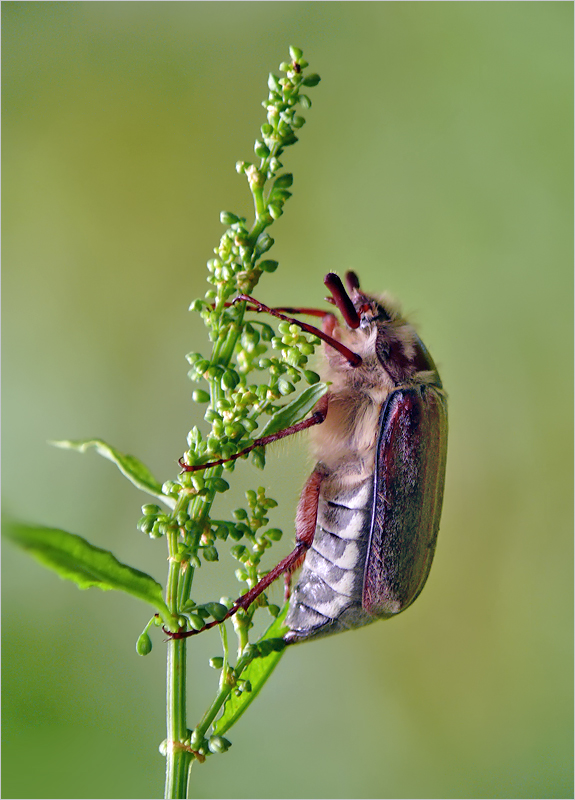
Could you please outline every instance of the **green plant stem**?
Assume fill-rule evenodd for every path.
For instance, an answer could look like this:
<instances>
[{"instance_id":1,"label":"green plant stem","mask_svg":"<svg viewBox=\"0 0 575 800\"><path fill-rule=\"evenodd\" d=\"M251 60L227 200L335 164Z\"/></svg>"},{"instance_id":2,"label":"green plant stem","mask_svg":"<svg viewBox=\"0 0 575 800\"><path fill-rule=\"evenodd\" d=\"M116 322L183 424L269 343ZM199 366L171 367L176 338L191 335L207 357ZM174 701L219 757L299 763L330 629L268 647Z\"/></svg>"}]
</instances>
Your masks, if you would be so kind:
<instances>
[{"instance_id":1,"label":"green plant stem","mask_svg":"<svg viewBox=\"0 0 575 800\"><path fill-rule=\"evenodd\" d=\"M187 735L186 710L186 641L170 639L167 648L167 674L166 741L167 753L165 798L187 798L187 780L191 755L180 747ZM172 614L178 614L178 597L180 570L180 564L173 559L177 552L178 531L168 532L169 564L166 598L167 604Z\"/></svg>"},{"instance_id":2,"label":"green plant stem","mask_svg":"<svg viewBox=\"0 0 575 800\"><path fill-rule=\"evenodd\" d=\"M165 793L166 800L187 798L187 791L188 775L191 763L191 754L178 745L187 737L186 710L186 640L180 640L170 640L168 644L167 675L167 759Z\"/></svg>"},{"instance_id":3,"label":"green plant stem","mask_svg":"<svg viewBox=\"0 0 575 800\"><path fill-rule=\"evenodd\" d=\"M221 682L219 691L214 700L202 718L196 729L200 733L204 735L224 704L234 687L237 680L253 659L253 655L246 653L237 662L235 669L230 670L229 678Z\"/></svg>"}]
</instances>

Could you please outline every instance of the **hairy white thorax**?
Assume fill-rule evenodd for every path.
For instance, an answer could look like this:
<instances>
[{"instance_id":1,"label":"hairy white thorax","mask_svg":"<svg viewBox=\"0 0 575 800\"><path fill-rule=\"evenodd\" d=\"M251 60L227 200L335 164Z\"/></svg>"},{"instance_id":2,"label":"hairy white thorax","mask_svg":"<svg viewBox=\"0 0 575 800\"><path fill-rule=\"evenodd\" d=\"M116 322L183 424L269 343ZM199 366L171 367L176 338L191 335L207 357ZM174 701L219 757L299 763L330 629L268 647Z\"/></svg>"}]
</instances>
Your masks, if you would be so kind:
<instances>
[{"instance_id":1,"label":"hairy white thorax","mask_svg":"<svg viewBox=\"0 0 575 800\"><path fill-rule=\"evenodd\" d=\"M375 308L381 305L389 315L390 320L367 321L354 331L344 323L338 322L329 333L363 359L360 367L353 367L336 349L324 344L320 369L321 379L330 383L327 419L311 431L312 451L318 462L326 467L327 481L332 491L351 488L358 485L373 473L381 409L388 395L399 386L386 370L376 352L376 340L382 337L399 348L406 359L411 360L414 356L416 344L419 340L414 328L404 319L396 305L386 295L369 299ZM413 377L418 383L425 374L419 372ZM431 379L435 373L429 373Z\"/></svg>"}]
</instances>

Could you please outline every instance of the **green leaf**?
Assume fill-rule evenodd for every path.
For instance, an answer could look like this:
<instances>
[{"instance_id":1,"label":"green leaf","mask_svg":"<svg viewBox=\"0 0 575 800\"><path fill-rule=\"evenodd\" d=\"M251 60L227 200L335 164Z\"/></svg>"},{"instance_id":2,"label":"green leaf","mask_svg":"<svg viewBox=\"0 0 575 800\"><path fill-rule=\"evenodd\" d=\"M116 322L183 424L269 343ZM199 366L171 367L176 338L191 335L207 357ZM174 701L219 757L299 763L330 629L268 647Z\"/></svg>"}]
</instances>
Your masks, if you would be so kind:
<instances>
[{"instance_id":1,"label":"green leaf","mask_svg":"<svg viewBox=\"0 0 575 800\"><path fill-rule=\"evenodd\" d=\"M253 659L238 677L250 682L252 686L252 692L243 692L238 698L233 692L226 700L222 715L213 725L213 732L220 735L229 730L237 721L256 697L281 659L284 651L273 651L264 657L257 657ZM288 603L259 640L257 645L266 640L280 638L288 630L284 623L287 613Z\"/></svg>"},{"instance_id":2,"label":"green leaf","mask_svg":"<svg viewBox=\"0 0 575 800\"><path fill-rule=\"evenodd\" d=\"M94 586L104 590L122 590L150 604L158 610L166 622L172 621L172 617L163 599L161 585L147 574L120 562L109 551L96 547L81 537L59 529L27 525L21 523L9 522L4 525L4 534L17 545L27 551L41 563L58 573L60 577L75 582L81 590Z\"/></svg>"},{"instance_id":3,"label":"green leaf","mask_svg":"<svg viewBox=\"0 0 575 800\"><path fill-rule=\"evenodd\" d=\"M258 435L258 438L273 434L290 426L303 419L308 412L314 407L317 402L328 390L328 385L324 383L316 383L303 391L295 400L279 409L270 419Z\"/></svg>"},{"instance_id":4,"label":"green leaf","mask_svg":"<svg viewBox=\"0 0 575 800\"><path fill-rule=\"evenodd\" d=\"M126 477L139 489L159 499L171 508L175 508L175 500L163 494L160 484L145 465L132 455L121 453L113 447L100 439L88 439L84 440L60 440L50 442L55 446L64 449L76 450L83 453L92 447L102 456L113 462Z\"/></svg>"}]
</instances>

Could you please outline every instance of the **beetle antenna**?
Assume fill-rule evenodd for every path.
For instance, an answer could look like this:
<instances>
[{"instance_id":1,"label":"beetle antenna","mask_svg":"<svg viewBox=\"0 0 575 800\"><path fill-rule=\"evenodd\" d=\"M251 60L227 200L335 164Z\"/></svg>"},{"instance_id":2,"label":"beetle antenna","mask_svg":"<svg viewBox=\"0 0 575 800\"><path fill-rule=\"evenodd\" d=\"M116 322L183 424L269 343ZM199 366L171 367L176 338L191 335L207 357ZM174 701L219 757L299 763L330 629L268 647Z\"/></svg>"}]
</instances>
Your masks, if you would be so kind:
<instances>
[{"instance_id":1,"label":"beetle antenna","mask_svg":"<svg viewBox=\"0 0 575 800\"><path fill-rule=\"evenodd\" d=\"M334 273L328 273L323 282L332 294L336 305L349 327L356 330L360 325L360 318L338 275Z\"/></svg>"},{"instance_id":2,"label":"beetle antenna","mask_svg":"<svg viewBox=\"0 0 575 800\"><path fill-rule=\"evenodd\" d=\"M360 286L358 277L355 272L351 271L347 271L345 275L346 284L347 284L349 291L359 290Z\"/></svg>"}]
</instances>

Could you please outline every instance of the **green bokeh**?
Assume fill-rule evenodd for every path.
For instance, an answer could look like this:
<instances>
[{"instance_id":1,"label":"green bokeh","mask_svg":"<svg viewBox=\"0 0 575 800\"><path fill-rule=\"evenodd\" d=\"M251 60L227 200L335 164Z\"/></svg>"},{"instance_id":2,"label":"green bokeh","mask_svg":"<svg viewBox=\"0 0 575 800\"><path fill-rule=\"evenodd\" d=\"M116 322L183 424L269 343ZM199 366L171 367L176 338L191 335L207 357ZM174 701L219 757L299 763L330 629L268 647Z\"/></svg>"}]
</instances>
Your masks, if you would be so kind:
<instances>
[{"instance_id":1,"label":"green bokeh","mask_svg":"<svg viewBox=\"0 0 575 800\"><path fill-rule=\"evenodd\" d=\"M221 232L219 209L249 213L248 192L233 163L250 156L263 111L267 75L296 43L322 77L297 146L283 161L295 173L294 196L274 230L279 272L262 280L257 295L268 304L321 304L325 271L355 268L369 291L390 290L416 318L450 395L450 444L445 510L436 561L423 597L399 620L289 650L256 704L234 730L232 751L193 769L193 797L527 798L572 796L572 4L563 2L217 2L3 3L4 161L4 507L17 518L71 529L163 581L165 545L147 540L134 529L143 498L107 462L47 447L47 439L99 436L143 459L161 480L173 477L193 416L184 353L204 347L203 331L186 305L205 290L205 263ZM133 646L148 611L134 599L75 590L7 546L4 550L3 797L159 797L163 787L163 761L156 749L163 734L164 645L157 635L151 656L138 659ZM271 522L284 528L287 553L296 498L306 474L303 438L270 451L265 476L243 463L246 486L264 484L284 509ZM220 650L216 632L198 638L190 653L189 722L198 720L217 680L206 661ZM229 577L217 591L200 581L198 597L234 593L233 561Z\"/></svg>"}]
</instances>

